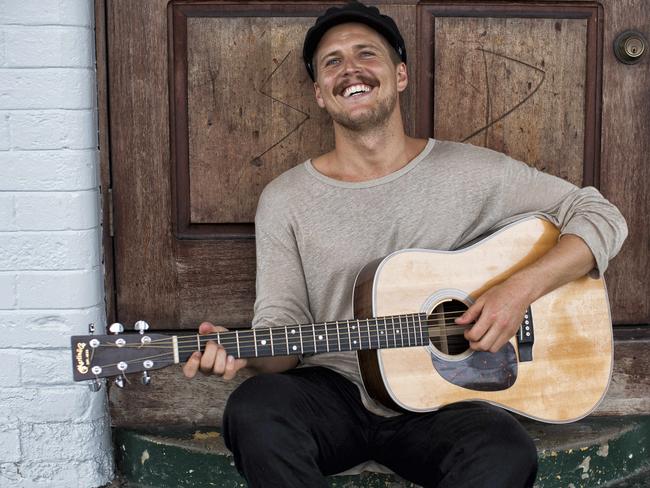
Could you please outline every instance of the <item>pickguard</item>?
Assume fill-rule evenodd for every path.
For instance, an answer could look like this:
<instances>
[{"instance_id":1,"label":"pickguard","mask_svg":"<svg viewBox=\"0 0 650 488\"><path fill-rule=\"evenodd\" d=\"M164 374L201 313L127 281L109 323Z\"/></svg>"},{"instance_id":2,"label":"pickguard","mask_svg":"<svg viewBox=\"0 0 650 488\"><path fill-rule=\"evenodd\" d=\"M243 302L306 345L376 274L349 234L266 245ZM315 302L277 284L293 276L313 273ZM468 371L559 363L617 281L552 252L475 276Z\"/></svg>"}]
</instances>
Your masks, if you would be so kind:
<instances>
[{"instance_id":1,"label":"pickguard","mask_svg":"<svg viewBox=\"0 0 650 488\"><path fill-rule=\"evenodd\" d=\"M512 386L515 382L517 377L518 365L516 354L514 348L509 342L496 353L478 351L474 351L464 358L460 359L445 359L430 349L431 360L438 374L447 381L457 386L478 391L495 391L504 390Z\"/></svg>"}]
</instances>

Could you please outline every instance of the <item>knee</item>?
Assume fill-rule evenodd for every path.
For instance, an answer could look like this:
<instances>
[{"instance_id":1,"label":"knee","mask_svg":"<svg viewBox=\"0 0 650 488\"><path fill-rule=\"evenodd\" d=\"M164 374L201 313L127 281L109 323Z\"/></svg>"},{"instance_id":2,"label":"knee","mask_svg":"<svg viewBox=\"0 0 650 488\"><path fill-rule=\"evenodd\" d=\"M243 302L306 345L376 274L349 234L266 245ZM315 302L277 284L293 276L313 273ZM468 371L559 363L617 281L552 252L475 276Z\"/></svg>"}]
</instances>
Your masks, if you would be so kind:
<instances>
[{"instance_id":1,"label":"knee","mask_svg":"<svg viewBox=\"0 0 650 488\"><path fill-rule=\"evenodd\" d=\"M226 404L223 417L223 434L226 445L230 446L232 437L256 439L256 443L262 443L270 437L264 434L267 430L276 428L275 424L290 415L293 395L292 388L289 381L281 374L264 374L250 378L240 385L230 396Z\"/></svg>"},{"instance_id":2,"label":"knee","mask_svg":"<svg viewBox=\"0 0 650 488\"><path fill-rule=\"evenodd\" d=\"M502 465L505 459L515 472L526 474L534 479L538 465L538 459L537 450L533 440L524 427L509 413L499 408L487 406L489 420L484 423L482 431L482 437L484 442L490 446L487 451L492 459Z\"/></svg>"}]
</instances>

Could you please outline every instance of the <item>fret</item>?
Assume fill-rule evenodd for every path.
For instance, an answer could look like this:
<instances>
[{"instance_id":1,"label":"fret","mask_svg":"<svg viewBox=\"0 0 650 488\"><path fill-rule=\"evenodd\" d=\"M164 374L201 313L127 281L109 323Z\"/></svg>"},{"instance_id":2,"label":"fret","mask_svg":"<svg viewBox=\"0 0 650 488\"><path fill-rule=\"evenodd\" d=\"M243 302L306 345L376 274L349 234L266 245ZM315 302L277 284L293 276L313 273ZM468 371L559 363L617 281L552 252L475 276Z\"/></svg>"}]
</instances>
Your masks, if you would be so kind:
<instances>
[{"instance_id":1,"label":"fret","mask_svg":"<svg viewBox=\"0 0 650 488\"><path fill-rule=\"evenodd\" d=\"M420 331L420 345L424 345L425 344L422 325L421 318L422 318L422 314L418 314L418 319Z\"/></svg>"},{"instance_id":2,"label":"fret","mask_svg":"<svg viewBox=\"0 0 650 488\"><path fill-rule=\"evenodd\" d=\"M317 351L317 345L315 328L315 324L312 323L312 331L314 347L314 353L318 352Z\"/></svg>"},{"instance_id":3,"label":"fret","mask_svg":"<svg viewBox=\"0 0 650 488\"><path fill-rule=\"evenodd\" d=\"M316 344L319 344L320 352L329 352L329 346L326 339L327 335L327 327L325 322L320 324L314 324L314 333ZM323 349L323 344L324 340L326 343L326 347L327 348Z\"/></svg>"},{"instance_id":4,"label":"fret","mask_svg":"<svg viewBox=\"0 0 650 488\"><path fill-rule=\"evenodd\" d=\"M400 315L398 316L399 322L399 329L398 329L401 336L402 346L403 347L407 346L406 345L404 341L404 326L402 320L402 316ZM408 340L408 335L407 338Z\"/></svg>"},{"instance_id":5,"label":"fret","mask_svg":"<svg viewBox=\"0 0 650 488\"><path fill-rule=\"evenodd\" d=\"M362 348L362 344L361 329L360 322L358 319L355 326L353 326L353 330L356 326L356 328L358 335L358 344L356 343L357 341L355 340L353 341L358 348L360 349Z\"/></svg>"},{"instance_id":6,"label":"fret","mask_svg":"<svg viewBox=\"0 0 650 488\"><path fill-rule=\"evenodd\" d=\"M386 338L385 332L386 322L385 324L385 319L380 319L383 320L384 322L384 330L380 330L379 319L376 319L375 324L376 329L377 333L378 343L378 348L382 348L381 338L384 337L384 341L386 342L387 336ZM383 347L387 347L387 344Z\"/></svg>"},{"instance_id":7,"label":"fret","mask_svg":"<svg viewBox=\"0 0 650 488\"><path fill-rule=\"evenodd\" d=\"M340 336L339 323L340 322L336 321L336 331L337 339L338 349L339 351L343 350L341 348Z\"/></svg>"},{"instance_id":8,"label":"fret","mask_svg":"<svg viewBox=\"0 0 650 488\"><path fill-rule=\"evenodd\" d=\"M265 327L261 327L263 328L253 329L254 333L254 339L256 342L256 355L259 357L267 357L272 355L270 343L271 339L271 328Z\"/></svg>"},{"instance_id":9,"label":"fret","mask_svg":"<svg viewBox=\"0 0 650 488\"><path fill-rule=\"evenodd\" d=\"M270 334L270 336L271 356L275 356L274 350L273 339L273 329L269 329Z\"/></svg>"},{"instance_id":10,"label":"fret","mask_svg":"<svg viewBox=\"0 0 650 488\"><path fill-rule=\"evenodd\" d=\"M360 349L372 349L372 340L370 332L370 328L369 319L367 318L365 319L366 323L366 333L368 340L368 344L366 345L360 341ZM361 327L361 323L359 323L359 327Z\"/></svg>"},{"instance_id":11,"label":"fret","mask_svg":"<svg viewBox=\"0 0 650 488\"><path fill-rule=\"evenodd\" d=\"M391 316L392 329L393 343L394 347L397 347L397 339L395 331L395 325L394 316Z\"/></svg>"},{"instance_id":12,"label":"fret","mask_svg":"<svg viewBox=\"0 0 650 488\"><path fill-rule=\"evenodd\" d=\"M409 318L408 314L405 314L404 317L404 321L406 324L406 336L408 339L409 347L410 347L414 344L411 344L411 324L409 324Z\"/></svg>"},{"instance_id":13,"label":"fret","mask_svg":"<svg viewBox=\"0 0 650 488\"><path fill-rule=\"evenodd\" d=\"M350 321L348 320L345 322L347 323L348 341L348 349L351 350L353 349L353 343L351 337L351 330Z\"/></svg>"},{"instance_id":14,"label":"fret","mask_svg":"<svg viewBox=\"0 0 650 488\"><path fill-rule=\"evenodd\" d=\"M201 352L201 348L200 335L198 334L196 334L197 342L197 349L200 353ZM218 341L220 344L219 338Z\"/></svg>"},{"instance_id":15,"label":"fret","mask_svg":"<svg viewBox=\"0 0 650 488\"><path fill-rule=\"evenodd\" d=\"M303 340L302 335L302 327L303 326L299 325L298 326L300 341L300 346L301 354L304 354Z\"/></svg>"},{"instance_id":16,"label":"fret","mask_svg":"<svg viewBox=\"0 0 650 488\"><path fill-rule=\"evenodd\" d=\"M256 332L254 328L253 331L253 340L255 348L255 357L258 357L258 352L257 343Z\"/></svg>"},{"instance_id":17,"label":"fret","mask_svg":"<svg viewBox=\"0 0 650 488\"><path fill-rule=\"evenodd\" d=\"M411 318L411 322L413 325L413 345L416 346L418 345L418 334L417 325L415 322L415 315L411 314L410 316Z\"/></svg>"},{"instance_id":18,"label":"fret","mask_svg":"<svg viewBox=\"0 0 650 488\"><path fill-rule=\"evenodd\" d=\"M246 333L246 331L237 330L230 333L224 333L220 335L219 342L226 350L227 354L237 357L248 357L244 354L240 354L239 339L240 333Z\"/></svg>"},{"instance_id":19,"label":"fret","mask_svg":"<svg viewBox=\"0 0 650 488\"><path fill-rule=\"evenodd\" d=\"M295 326L293 327L287 328L287 339L288 349L291 354L302 354L302 342L299 338L298 329L299 326Z\"/></svg>"},{"instance_id":20,"label":"fret","mask_svg":"<svg viewBox=\"0 0 650 488\"><path fill-rule=\"evenodd\" d=\"M286 327L273 327L270 329L271 351L273 356L278 355L282 355L289 354L289 352L287 340Z\"/></svg>"},{"instance_id":21,"label":"fret","mask_svg":"<svg viewBox=\"0 0 650 488\"><path fill-rule=\"evenodd\" d=\"M289 355L290 354L289 345L288 329L289 328L285 326L285 335L286 343L287 355Z\"/></svg>"},{"instance_id":22,"label":"fret","mask_svg":"<svg viewBox=\"0 0 650 488\"><path fill-rule=\"evenodd\" d=\"M326 344L326 348L327 352L330 352L329 340L328 331L328 325L326 321L325 323L325 332Z\"/></svg>"}]
</instances>

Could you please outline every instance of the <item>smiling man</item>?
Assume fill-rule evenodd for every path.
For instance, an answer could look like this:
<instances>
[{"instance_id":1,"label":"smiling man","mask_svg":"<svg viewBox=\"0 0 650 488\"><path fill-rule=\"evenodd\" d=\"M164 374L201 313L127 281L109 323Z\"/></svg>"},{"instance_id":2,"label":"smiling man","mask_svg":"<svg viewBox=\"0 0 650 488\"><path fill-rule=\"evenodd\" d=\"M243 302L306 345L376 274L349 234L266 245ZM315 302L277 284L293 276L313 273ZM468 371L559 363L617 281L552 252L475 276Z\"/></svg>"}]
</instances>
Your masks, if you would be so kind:
<instances>
[{"instance_id":1,"label":"smiling man","mask_svg":"<svg viewBox=\"0 0 650 488\"><path fill-rule=\"evenodd\" d=\"M543 215L561 229L561 239L545 256L482 294L458 321L472 350L497 352L516 332L528 305L551 290L590 272L602 273L621 246L628 230L620 213L592 187L582 189L490 150L458 143L410 138L404 131L398 96L408 87L405 44L394 21L373 8L355 2L326 11L306 34L303 56L307 70L314 81L316 103L331 115L335 136L334 150L294 167L269 184L261 196L256 217L257 281L254 327L322 322L352 317L352 292L356 273L367 263L403 248L458 249L494 228L526 215ZM483 402L458 403L430 413L398 413L374 402L364 390L354 352L236 360L211 341L202 354L195 352L183 369L188 378L200 371L230 379L244 366L260 373L243 383L230 397L224 416L224 438L250 487L326 487L325 477L360 465L386 467L405 478L426 487L530 487L534 482L537 466L536 446L511 414ZM203 334L226 330L206 322L198 330Z\"/></svg>"}]
</instances>

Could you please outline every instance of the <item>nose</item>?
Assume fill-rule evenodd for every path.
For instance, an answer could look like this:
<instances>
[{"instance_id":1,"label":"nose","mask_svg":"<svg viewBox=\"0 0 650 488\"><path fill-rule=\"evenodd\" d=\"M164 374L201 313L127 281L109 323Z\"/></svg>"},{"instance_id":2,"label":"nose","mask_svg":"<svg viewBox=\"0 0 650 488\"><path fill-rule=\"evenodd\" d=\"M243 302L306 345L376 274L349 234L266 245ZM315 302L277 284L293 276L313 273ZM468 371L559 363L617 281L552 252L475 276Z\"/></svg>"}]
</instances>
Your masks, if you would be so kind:
<instances>
[{"instance_id":1,"label":"nose","mask_svg":"<svg viewBox=\"0 0 650 488\"><path fill-rule=\"evenodd\" d=\"M343 68L343 73L354 73L359 71L360 67L358 63L356 58L353 56L349 56L345 58L344 57L342 69Z\"/></svg>"}]
</instances>

